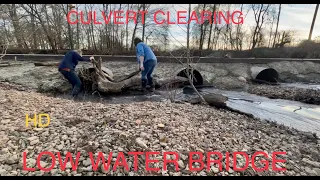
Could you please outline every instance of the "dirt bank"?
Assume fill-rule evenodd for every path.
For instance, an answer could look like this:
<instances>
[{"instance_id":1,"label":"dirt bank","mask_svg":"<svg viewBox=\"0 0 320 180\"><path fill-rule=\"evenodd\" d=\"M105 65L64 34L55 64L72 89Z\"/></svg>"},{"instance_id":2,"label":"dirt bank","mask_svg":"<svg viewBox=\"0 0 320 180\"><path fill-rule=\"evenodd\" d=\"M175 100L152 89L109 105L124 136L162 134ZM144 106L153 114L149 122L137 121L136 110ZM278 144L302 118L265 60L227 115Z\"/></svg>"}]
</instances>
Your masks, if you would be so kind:
<instances>
[{"instance_id":1,"label":"dirt bank","mask_svg":"<svg viewBox=\"0 0 320 180\"><path fill-rule=\"evenodd\" d=\"M228 175L254 175L253 171L235 172L233 166L227 171L224 164L223 170L219 171L217 164L212 164L208 172L204 170L191 173L188 164L188 155L190 151L197 151L201 152L218 151L222 153L229 152L242 151L250 155L258 151L264 151L270 154L276 151L286 151L287 155L277 158L286 159L286 163L277 163L277 167L287 167L287 172L274 172L270 170L263 174L268 175L320 175L320 155L319 151L320 141L311 134L301 132L271 123L258 120L224 110L218 110L214 108L195 105L158 102L133 103L122 105L118 104L82 103L56 98L47 97L35 92L26 92L14 90L8 87L4 88L0 86L0 99L1 103L0 110L1 123L0 128L0 175L53 175L57 176L66 175L146 175L144 158L139 158L138 171L134 172L133 157L125 154L130 151L151 151L166 152L171 151L179 153L179 169L178 173L170 166L167 171L161 170L151 175L198 175L202 176L211 175L223 176ZM44 151L61 152L63 160L67 151L71 152L75 158L75 152L81 152L77 170L73 172L69 163L66 170L60 171L58 159L54 168L49 172L43 172L37 168L35 172L22 171L22 152L27 152L27 167L36 167L36 159L39 153ZM106 154L113 152L112 164L116 161L117 153L124 152L128 162L129 172L119 168L115 171L105 170L100 165L97 171L93 171L88 152L102 152ZM47 128L25 128L25 113L42 113L49 113L51 121ZM41 165L48 168L51 164L51 158L43 158L41 160ZM244 157L238 156L237 163L244 165ZM153 165L161 168L163 164L161 160ZM260 156L254 160L258 161L265 158ZM163 159L162 155L156 155L159 159ZM259 168L265 165L256 163Z\"/></svg>"},{"instance_id":2,"label":"dirt bank","mask_svg":"<svg viewBox=\"0 0 320 180\"><path fill-rule=\"evenodd\" d=\"M302 88L294 87L283 87L279 86L263 85L250 85L248 92L254 94L267 97L273 99L283 99L297 101L304 102L304 103L320 105L320 90Z\"/></svg>"}]
</instances>

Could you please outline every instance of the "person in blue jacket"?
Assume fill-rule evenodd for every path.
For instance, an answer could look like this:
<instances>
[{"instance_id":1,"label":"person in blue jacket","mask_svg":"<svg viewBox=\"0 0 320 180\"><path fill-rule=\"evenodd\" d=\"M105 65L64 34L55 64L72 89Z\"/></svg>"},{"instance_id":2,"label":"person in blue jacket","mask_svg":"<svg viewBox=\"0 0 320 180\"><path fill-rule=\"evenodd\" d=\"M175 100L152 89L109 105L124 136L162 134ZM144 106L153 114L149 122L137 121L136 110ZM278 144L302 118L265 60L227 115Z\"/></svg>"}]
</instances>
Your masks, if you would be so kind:
<instances>
[{"instance_id":1,"label":"person in blue jacket","mask_svg":"<svg viewBox=\"0 0 320 180\"><path fill-rule=\"evenodd\" d=\"M85 61L90 62L95 58L92 56L89 58L82 57L82 50L69 50L65 55L63 59L59 65L58 69L61 74L67 79L72 86L73 90L72 89L72 94L73 98L76 98L78 95L82 85L81 81L75 72L75 69L79 61Z\"/></svg>"},{"instance_id":2,"label":"person in blue jacket","mask_svg":"<svg viewBox=\"0 0 320 180\"><path fill-rule=\"evenodd\" d=\"M152 91L156 90L155 89L155 83L154 85L152 74L157 64L157 59L154 53L150 47L143 42L142 41L141 39L135 37L134 42L136 49L136 54L137 60L139 64L139 67L141 71L141 76L142 90L144 93L147 89L147 85L149 87L148 89Z\"/></svg>"}]
</instances>

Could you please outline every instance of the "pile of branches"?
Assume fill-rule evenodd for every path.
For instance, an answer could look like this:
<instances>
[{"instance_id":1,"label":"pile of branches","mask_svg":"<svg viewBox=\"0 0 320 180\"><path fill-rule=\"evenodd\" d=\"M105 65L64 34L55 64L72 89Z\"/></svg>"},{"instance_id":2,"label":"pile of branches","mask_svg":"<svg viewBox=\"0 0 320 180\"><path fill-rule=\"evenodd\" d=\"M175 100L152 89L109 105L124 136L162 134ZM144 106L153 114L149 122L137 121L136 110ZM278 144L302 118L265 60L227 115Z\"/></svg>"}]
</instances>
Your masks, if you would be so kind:
<instances>
[{"instance_id":1,"label":"pile of branches","mask_svg":"<svg viewBox=\"0 0 320 180\"><path fill-rule=\"evenodd\" d=\"M107 68L103 67L102 66L102 59L101 57L97 60L93 60L92 65L93 63L93 67L80 69L79 74L79 76L82 80L87 91L97 91L105 93L119 93L125 90L136 86L140 86L140 79L137 75L141 72L138 70L134 72L127 76L120 77L119 79L114 79L112 71Z\"/></svg>"},{"instance_id":2,"label":"pile of branches","mask_svg":"<svg viewBox=\"0 0 320 180\"><path fill-rule=\"evenodd\" d=\"M87 92L94 92L96 91L104 93L120 93L126 90L136 90L140 88L141 84L141 77L136 75L140 74L140 70L135 71L130 74L126 75L116 78L115 79L111 70L107 68L102 66L102 59L101 57L97 60L92 60L93 67L88 68L86 67L81 68L79 72L79 76L82 81ZM156 87L160 88L169 84L182 84L189 81L188 79L183 77L176 76L171 78L159 80L155 80Z\"/></svg>"}]
</instances>

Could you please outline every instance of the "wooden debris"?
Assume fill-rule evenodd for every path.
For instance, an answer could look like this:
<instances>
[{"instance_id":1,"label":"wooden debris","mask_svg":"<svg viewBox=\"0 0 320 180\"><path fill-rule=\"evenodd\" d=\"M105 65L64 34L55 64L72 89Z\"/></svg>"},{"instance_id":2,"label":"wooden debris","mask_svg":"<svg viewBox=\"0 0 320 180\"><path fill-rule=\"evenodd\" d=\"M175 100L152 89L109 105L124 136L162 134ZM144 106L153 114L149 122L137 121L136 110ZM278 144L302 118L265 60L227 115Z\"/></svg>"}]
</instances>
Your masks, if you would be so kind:
<instances>
[{"instance_id":1,"label":"wooden debris","mask_svg":"<svg viewBox=\"0 0 320 180\"><path fill-rule=\"evenodd\" d=\"M93 91L97 91L105 93L119 93L124 91L128 89L134 89L141 86L141 80L140 76L136 76L140 73L140 70L135 71L126 76L121 77L117 79L114 79L113 74L111 70L105 67L102 67L102 60L101 58L98 60L93 60L92 65L93 63L93 67L80 69L79 77L82 78L86 87L90 88L86 90ZM166 84L183 82L187 82L187 79L182 77L174 77L174 78L163 80L158 81L160 82L154 82L159 86Z\"/></svg>"}]
</instances>

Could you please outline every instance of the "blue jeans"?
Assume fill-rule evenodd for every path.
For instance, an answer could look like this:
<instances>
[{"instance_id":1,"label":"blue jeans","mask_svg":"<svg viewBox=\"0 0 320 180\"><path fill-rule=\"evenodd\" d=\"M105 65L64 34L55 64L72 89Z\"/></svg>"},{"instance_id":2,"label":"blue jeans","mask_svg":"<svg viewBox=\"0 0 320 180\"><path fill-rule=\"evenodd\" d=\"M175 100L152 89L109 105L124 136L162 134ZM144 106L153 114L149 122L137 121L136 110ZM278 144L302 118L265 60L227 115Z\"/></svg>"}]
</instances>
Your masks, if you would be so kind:
<instances>
[{"instance_id":1,"label":"blue jeans","mask_svg":"<svg viewBox=\"0 0 320 180\"><path fill-rule=\"evenodd\" d=\"M60 70L59 71L69 82L72 86L73 90L72 91L72 96L76 96L79 94L81 87L81 83L82 85L81 81L77 75L74 71L70 71Z\"/></svg>"},{"instance_id":2,"label":"blue jeans","mask_svg":"<svg viewBox=\"0 0 320 180\"><path fill-rule=\"evenodd\" d=\"M149 60L145 62L144 63L144 69L141 74L142 86L142 88L144 88L148 85L154 85L153 82L152 74L156 65L157 65L157 61L155 60Z\"/></svg>"}]
</instances>

